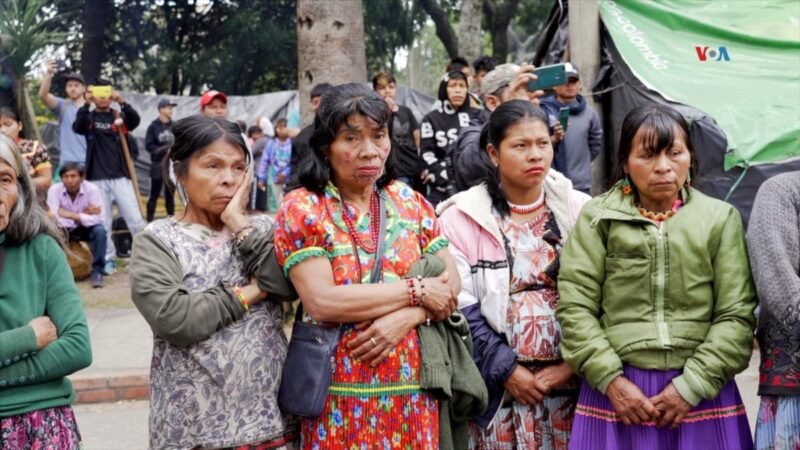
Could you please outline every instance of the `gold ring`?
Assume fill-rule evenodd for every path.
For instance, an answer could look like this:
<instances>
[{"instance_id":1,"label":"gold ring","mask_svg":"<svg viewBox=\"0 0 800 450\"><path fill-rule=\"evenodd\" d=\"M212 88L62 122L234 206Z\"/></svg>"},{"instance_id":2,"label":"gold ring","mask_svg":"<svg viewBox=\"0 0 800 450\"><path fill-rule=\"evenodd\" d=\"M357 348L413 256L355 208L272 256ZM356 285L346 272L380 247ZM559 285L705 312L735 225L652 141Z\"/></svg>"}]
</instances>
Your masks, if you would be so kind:
<instances>
[{"instance_id":1,"label":"gold ring","mask_svg":"<svg viewBox=\"0 0 800 450\"><path fill-rule=\"evenodd\" d=\"M378 347L376 346L378 345L375 339L373 338L375 337L371 337L370 340L372 342L374 347Z\"/></svg>"}]
</instances>

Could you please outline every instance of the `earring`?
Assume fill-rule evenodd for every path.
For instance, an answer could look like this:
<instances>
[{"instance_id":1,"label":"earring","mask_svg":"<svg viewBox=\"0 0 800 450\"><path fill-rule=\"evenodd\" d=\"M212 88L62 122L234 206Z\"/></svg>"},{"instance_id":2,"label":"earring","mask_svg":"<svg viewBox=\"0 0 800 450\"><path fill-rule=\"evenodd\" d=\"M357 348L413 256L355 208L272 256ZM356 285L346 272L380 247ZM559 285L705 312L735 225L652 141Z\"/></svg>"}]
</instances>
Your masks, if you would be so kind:
<instances>
[{"instance_id":1,"label":"earring","mask_svg":"<svg viewBox=\"0 0 800 450\"><path fill-rule=\"evenodd\" d=\"M626 174L622 184L622 191L624 195L630 195L632 191L632 188L627 174Z\"/></svg>"},{"instance_id":2,"label":"earring","mask_svg":"<svg viewBox=\"0 0 800 450\"><path fill-rule=\"evenodd\" d=\"M687 178L685 185L688 187L691 187L692 185L692 181L691 172L689 172Z\"/></svg>"}]
</instances>

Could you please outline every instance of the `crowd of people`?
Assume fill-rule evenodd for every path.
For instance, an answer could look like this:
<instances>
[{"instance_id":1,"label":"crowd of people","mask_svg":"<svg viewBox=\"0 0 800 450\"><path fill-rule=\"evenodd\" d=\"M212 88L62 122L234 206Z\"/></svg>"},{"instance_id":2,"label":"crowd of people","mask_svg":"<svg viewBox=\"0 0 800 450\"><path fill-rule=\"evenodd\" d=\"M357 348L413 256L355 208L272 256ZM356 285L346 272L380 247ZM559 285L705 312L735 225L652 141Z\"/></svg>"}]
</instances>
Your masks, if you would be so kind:
<instances>
[{"instance_id":1,"label":"crowd of people","mask_svg":"<svg viewBox=\"0 0 800 450\"><path fill-rule=\"evenodd\" d=\"M149 438L150 448L317 449L657 449L794 450L800 443L800 172L786 173L766 181L757 195L747 235L737 209L694 188L698 162L688 122L672 107L646 104L628 112L622 126L610 189L592 197L591 160L603 151L600 119L582 96L578 67L566 63L567 83L547 93L527 89L534 76L531 65L499 64L483 56L472 67L460 57L449 64L439 86L437 105L420 120L397 100L396 78L382 71L368 84L317 85L310 91L314 122L303 129L290 117L258 121L248 129L227 119L227 96L212 89L200 98L200 113L172 122L174 103L163 99L145 140L154 168L146 225L139 210L123 150L140 116L106 81L87 92L80 74L67 75L67 100L50 95L51 66L39 95L60 119L59 183L52 184L53 166L40 143L20 139L21 123L12 110L0 114L0 235L0 419L0 448L78 448L81 437L70 406L75 396L65 376L91 363L85 315L63 250L66 240L90 241L93 285L101 285L113 247L109 231L113 201L135 236L130 268L132 300L153 331ZM754 439L734 376L747 367L756 337L761 348L760 406ZM290 342L284 332L284 303L300 300ZM154 206L164 187L168 217L154 220ZM186 208L175 216L171 195L177 189Z\"/></svg>"}]
</instances>

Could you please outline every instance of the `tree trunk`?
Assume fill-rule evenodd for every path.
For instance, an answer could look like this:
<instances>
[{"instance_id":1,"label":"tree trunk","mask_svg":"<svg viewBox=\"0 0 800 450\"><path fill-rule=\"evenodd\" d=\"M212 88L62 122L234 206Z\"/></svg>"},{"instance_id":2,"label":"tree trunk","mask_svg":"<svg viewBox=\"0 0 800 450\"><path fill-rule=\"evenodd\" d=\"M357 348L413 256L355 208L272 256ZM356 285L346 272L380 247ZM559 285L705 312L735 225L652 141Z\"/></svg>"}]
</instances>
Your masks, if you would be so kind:
<instances>
[{"instance_id":1,"label":"tree trunk","mask_svg":"<svg viewBox=\"0 0 800 450\"><path fill-rule=\"evenodd\" d=\"M91 84L100 76L102 64L105 60L106 55L105 46L107 24L111 20L112 10L112 2L109 0L86 0L84 4L84 18L82 30L84 35L81 56L81 71L87 83Z\"/></svg>"},{"instance_id":2,"label":"tree trunk","mask_svg":"<svg viewBox=\"0 0 800 450\"><path fill-rule=\"evenodd\" d=\"M508 28L519 4L520 0L487 0L485 4L487 17L489 23L489 27L492 39L493 55L501 64L507 60L508 52Z\"/></svg>"},{"instance_id":3,"label":"tree trunk","mask_svg":"<svg viewBox=\"0 0 800 450\"><path fill-rule=\"evenodd\" d=\"M303 123L308 124L313 120L309 95L311 89L314 85L325 82L335 85L350 82L367 82L366 55L362 6L362 0L297 0L297 18L298 86Z\"/></svg>"},{"instance_id":4,"label":"tree trunk","mask_svg":"<svg viewBox=\"0 0 800 450\"><path fill-rule=\"evenodd\" d=\"M450 58L454 58L459 56L459 40L452 27L446 13L438 4L435 0L419 0L420 5L430 17L433 21L436 27L436 32L437 36L443 44Z\"/></svg>"},{"instance_id":5,"label":"tree trunk","mask_svg":"<svg viewBox=\"0 0 800 450\"><path fill-rule=\"evenodd\" d=\"M481 27L483 8L483 0L462 0L461 13L458 26L458 48L460 55L464 57L472 64L482 53L481 36Z\"/></svg>"},{"instance_id":6,"label":"tree trunk","mask_svg":"<svg viewBox=\"0 0 800 450\"><path fill-rule=\"evenodd\" d=\"M32 100L28 91L28 87L24 78L18 78L16 81L16 102L19 116L23 124L23 133L28 139L42 141L36 121L35 113Z\"/></svg>"}]
</instances>

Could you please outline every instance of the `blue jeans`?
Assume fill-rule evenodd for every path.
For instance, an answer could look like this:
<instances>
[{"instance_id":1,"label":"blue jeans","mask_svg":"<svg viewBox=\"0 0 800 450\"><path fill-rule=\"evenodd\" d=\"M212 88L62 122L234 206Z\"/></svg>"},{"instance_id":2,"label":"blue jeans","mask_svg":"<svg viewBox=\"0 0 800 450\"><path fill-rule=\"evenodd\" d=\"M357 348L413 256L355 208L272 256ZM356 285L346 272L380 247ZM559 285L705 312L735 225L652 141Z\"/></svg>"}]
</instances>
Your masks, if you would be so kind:
<instances>
[{"instance_id":1,"label":"blue jeans","mask_svg":"<svg viewBox=\"0 0 800 450\"><path fill-rule=\"evenodd\" d=\"M90 248L93 256L92 263L92 273L98 273L103 274L105 262L107 233L103 225L100 224L89 227L79 226L68 231L68 239L71 241L85 241L89 242Z\"/></svg>"}]
</instances>

